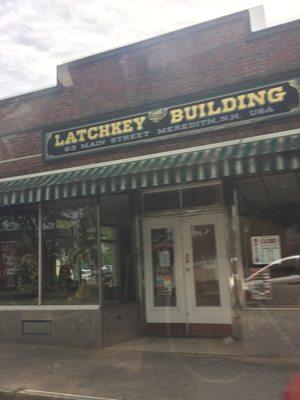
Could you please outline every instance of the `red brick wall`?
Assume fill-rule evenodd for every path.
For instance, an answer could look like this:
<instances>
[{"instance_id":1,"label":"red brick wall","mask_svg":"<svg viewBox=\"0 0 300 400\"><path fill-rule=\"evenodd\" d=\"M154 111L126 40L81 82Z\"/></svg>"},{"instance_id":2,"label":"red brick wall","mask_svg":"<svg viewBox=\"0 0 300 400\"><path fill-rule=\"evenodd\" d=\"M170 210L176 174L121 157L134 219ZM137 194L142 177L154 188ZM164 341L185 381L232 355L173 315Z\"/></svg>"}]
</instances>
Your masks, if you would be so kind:
<instances>
[{"instance_id":1,"label":"red brick wall","mask_svg":"<svg viewBox=\"0 0 300 400\"><path fill-rule=\"evenodd\" d=\"M127 157L206 143L291 129L300 127L300 117L274 123L253 124L247 127L230 129L207 133L187 139L148 145L134 146L131 151L127 148L107 151L83 158L56 162L45 165L41 156L10 162L4 160L42 154L42 128L60 124L73 125L79 119L94 118L106 113L114 113L122 110L177 97L197 93L209 94L215 92L222 93L222 87L258 81L269 81L283 73L295 71L300 65L300 25L293 25L293 29L282 30L257 37L249 37L245 20L245 13L239 13L236 18L224 19L227 23L213 24L205 29L191 29L176 37L166 36L164 40L148 42L141 46L134 46L122 52L92 62L69 64L68 69L73 85L68 88L64 88L36 96L21 96L0 102L0 177L9 176Z\"/></svg>"}]
</instances>

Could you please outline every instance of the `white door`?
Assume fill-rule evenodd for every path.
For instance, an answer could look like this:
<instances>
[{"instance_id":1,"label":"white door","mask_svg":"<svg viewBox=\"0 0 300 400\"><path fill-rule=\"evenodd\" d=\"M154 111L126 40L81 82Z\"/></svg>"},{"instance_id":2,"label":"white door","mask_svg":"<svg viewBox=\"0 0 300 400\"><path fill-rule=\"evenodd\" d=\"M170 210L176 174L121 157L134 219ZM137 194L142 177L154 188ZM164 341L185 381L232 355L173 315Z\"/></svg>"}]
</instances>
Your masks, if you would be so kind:
<instances>
[{"instance_id":1,"label":"white door","mask_svg":"<svg viewBox=\"0 0 300 400\"><path fill-rule=\"evenodd\" d=\"M145 282L146 306L146 318L148 323L182 323L191 324L195 323L208 324L218 323L231 324L230 287L228 261L226 256L225 219L222 213L179 217L169 217L157 219L145 220L143 224L144 244Z\"/></svg>"},{"instance_id":2,"label":"white door","mask_svg":"<svg viewBox=\"0 0 300 400\"><path fill-rule=\"evenodd\" d=\"M144 221L144 244L145 278L146 310L147 322L164 323L180 323L185 322L186 314L184 271L182 267L182 246L180 220L177 218L164 218Z\"/></svg>"},{"instance_id":3,"label":"white door","mask_svg":"<svg viewBox=\"0 0 300 400\"><path fill-rule=\"evenodd\" d=\"M183 218L181 227L182 231L182 238L184 257L184 264L186 288L186 309L187 307L186 320L187 323L194 323L209 324L214 323L231 324L232 320L230 288L230 275L227 255L226 252L226 228L225 218L222 213L218 214L210 214L188 217Z\"/></svg>"}]
</instances>

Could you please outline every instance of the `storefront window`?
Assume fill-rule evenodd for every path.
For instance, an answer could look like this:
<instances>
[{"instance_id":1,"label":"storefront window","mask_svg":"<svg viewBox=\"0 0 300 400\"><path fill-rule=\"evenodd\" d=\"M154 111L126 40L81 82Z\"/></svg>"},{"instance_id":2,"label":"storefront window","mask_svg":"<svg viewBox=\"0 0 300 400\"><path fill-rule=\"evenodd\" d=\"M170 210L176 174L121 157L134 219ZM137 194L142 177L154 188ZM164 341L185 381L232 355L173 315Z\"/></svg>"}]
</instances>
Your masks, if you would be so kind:
<instances>
[{"instance_id":1,"label":"storefront window","mask_svg":"<svg viewBox=\"0 0 300 400\"><path fill-rule=\"evenodd\" d=\"M37 304L38 300L38 211L37 206L28 206L24 207L18 207L2 209L0 215L0 305L26 305Z\"/></svg>"},{"instance_id":2,"label":"storefront window","mask_svg":"<svg viewBox=\"0 0 300 400\"><path fill-rule=\"evenodd\" d=\"M101 240L101 271L105 303L125 303L135 301L135 273L132 237L130 207L130 200L128 194L120 194L116 195L110 195L102 196L100 200Z\"/></svg>"},{"instance_id":3,"label":"storefront window","mask_svg":"<svg viewBox=\"0 0 300 400\"><path fill-rule=\"evenodd\" d=\"M42 250L41 299L41 305L70 305L99 304L100 267L101 272L104 302L109 303L125 303L135 301L135 273L132 238L129 195L123 195L103 196L99 204L97 199L66 200L52 203L42 204L41 223L42 228L41 245ZM38 228L38 205L2 209L0 215L0 305L26 305L39 304L38 297L39 290L38 261L38 247L39 243ZM102 247L97 246L100 238ZM99 215L101 222L99 226Z\"/></svg>"},{"instance_id":4,"label":"storefront window","mask_svg":"<svg viewBox=\"0 0 300 400\"><path fill-rule=\"evenodd\" d=\"M43 304L99 304L99 291L98 287L99 275L99 270L97 238L97 223L96 200L84 199L85 200L67 201L44 205L43 210L43 271L42 278L43 282L42 299Z\"/></svg>"},{"instance_id":5,"label":"storefront window","mask_svg":"<svg viewBox=\"0 0 300 400\"><path fill-rule=\"evenodd\" d=\"M296 257L300 254L300 192L299 177L295 172L283 174L246 179L238 182L239 198L240 220L244 266L245 286L245 293L248 307L262 307L291 308L300 306L300 257ZM289 256L289 258L268 267L270 263Z\"/></svg>"}]
</instances>

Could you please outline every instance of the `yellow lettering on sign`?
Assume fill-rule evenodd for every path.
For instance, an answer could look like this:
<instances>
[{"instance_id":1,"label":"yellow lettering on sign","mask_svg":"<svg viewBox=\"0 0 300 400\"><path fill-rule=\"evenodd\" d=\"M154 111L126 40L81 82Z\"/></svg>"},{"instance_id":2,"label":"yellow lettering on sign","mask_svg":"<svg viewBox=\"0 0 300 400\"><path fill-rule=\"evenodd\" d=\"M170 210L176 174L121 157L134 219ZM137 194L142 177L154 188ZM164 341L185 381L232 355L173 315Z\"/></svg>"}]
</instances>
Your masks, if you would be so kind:
<instances>
[{"instance_id":1,"label":"yellow lettering on sign","mask_svg":"<svg viewBox=\"0 0 300 400\"><path fill-rule=\"evenodd\" d=\"M114 136L112 135L117 135L122 134L121 126L121 122L119 121L120 122L115 122L111 123L111 135Z\"/></svg>"},{"instance_id":2,"label":"yellow lettering on sign","mask_svg":"<svg viewBox=\"0 0 300 400\"><path fill-rule=\"evenodd\" d=\"M78 140L80 143L85 141L85 136L87 132L86 129L80 129L76 131L76 135L78 138Z\"/></svg>"},{"instance_id":3,"label":"yellow lettering on sign","mask_svg":"<svg viewBox=\"0 0 300 400\"><path fill-rule=\"evenodd\" d=\"M239 110L246 109L246 105L245 103L246 95L244 94L242 94L238 96L237 97L239 103L238 108Z\"/></svg>"},{"instance_id":4,"label":"yellow lettering on sign","mask_svg":"<svg viewBox=\"0 0 300 400\"><path fill-rule=\"evenodd\" d=\"M145 122L146 118L145 116L143 116L139 117L133 118L133 122L136 124L137 128L138 131L142 131L143 129L143 123Z\"/></svg>"},{"instance_id":5,"label":"yellow lettering on sign","mask_svg":"<svg viewBox=\"0 0 300 400\"><path fill-rule=\"evenodd\" d=\"M268 90L267 97L269 103L274 103L283 101L286 95L286 90L285 92L282 86L280 86L278 87L272 88Z\"/></svg>"},{"instance_id":6,"label":"yellow lettering on sign","mask_svg":"<svg viewBox=\"0 0 300 400\"><path fill-rule=\"evenodd\" d=\"M67 137L65 141L65 145L72 144L76 144L78 141L74 133L75 132L70 131L69 133L68 131Z\"/></svg>"},{"instance_id":7,"label":"yellow lettering on sign","mask_svg":"<svg viewBox=\"0 0 300 400\"><path fill-rule=\"evenodd\" d=\"M98 127L96 126L92 126L94 127L90 127L87 131L87 136L89 140L93 140L97 139L98 135Z\"/></svg>"},{"instance_id":8,"label":"yellow lettering on sign","mask_svg":"<svg viewBox=\"0 0 300 400\"><path fill-rule=\"evenodd\" d=\"M222 106L223 106L222 111L224 113L231 112L237 109L237 102L236 98L232 97L228 97L221 100Z\"/></svg>"},{"instance_id":9,"label":"yellow lettering on sign","mask_svg":"<svg viewBox=\"0 0 300 400\"><path fill-rule=\"evenodd\" d=\"M178 124L199 119L222 114L231 113L235 111L261 107L270 104L283 102L288 93L285 89L285 83L281 85L258 89L239 94L230 94L229 97L221 97L200 103L196 104L194 103L181 106L169 110L170 118L170 124ZM147 114L144 114L113 122L109 121L100 125L87 127L83 127L73 131L63 131L51 134L51 144L56 148L64 146L96 140L96 139L128 134L137 131L142 131L146 128L144 126L147 119ZM110 143L117 143L119 138L112 138ZM130 134L128 137L124 137L122 141L130 140ZM230 121L228 117L224 116L224 121ZM259 114L253 112L256 116L262 113L259 109ZM213 122L218 119L212 118ZM190 122L190 126L195 125ZM182 129L187 129L184 125Z\"/></svg>"},{"instance_id":10,"label":"yellow lettering on sign","mask_svg":"<svg viewBox=\"0 0 300 400\"><path fill-rule=\"evenodd\" d=\"M123 122L123 133L129 133L133 132L132 121L132 119L129 119L121 121Z\"/></svg>"},{"instance_id":11,"label":"yellow lettering on sign","mask_svg":"<svg viewBox=\"0 0 300 400\"><path fill-rule=\"evenodd\" d=\"M207 103L208 115L209 116L213 115L217 115L221 113L222 111L221 112L221 107L215 108L214 109L215 103L214 101L211 101Z\"/></svg>"},{"instance_id":12,"label":"yellow lettering on sign","mask_svg":"<svg viewBox=\"0 0 300 400\"><path fill-rule=\"evenodd\" d=\"M109 127L110 127L109 124L104 124L106 125L99 125L99 137L106 137L110 136Z\"/></svg>"},{"instance_id":13,"label":"yellow lettering on sign","mask_svg":"<svg viewBox=\"0 0 300 400\"><path fill-rule=\"evenodd\" d=\"M247 107L250 108L254 107L257 105L265 105L266 101L265 100L266 90L261 90L256 93L255 92L247 94L248 102L248 103Z\"/></svg>"},{"instance_id":14,"label":"yellow lettering on sign","mask_svg":"<svg viewBox=\"0 0 300 400\"><path fill-rule=\"evenodd\" d=\"M59 147L64 145L65 143L65 141L64 140L60 138L60 134L55 134L54 136L55 140L54 147Z\"/></svg>"},{"instance_id":15,"label":"yellow lettering on sign","mask_svg":"<svg viewBox=\"0 0 300 400\"><path fill-rule=\"evenodd\" d=\"M184 107L185 117L186 120L195 120L197 117L197 105L192 105L194 106L190 106Z\"/></svg>"},{"instance_id":16,"label":"yellow lettering on sign","mask_svg":"<svg viewBox=\"0 0 300 400\"><path fill-rule=\"evenodd\" d=\"M171 124L178 123L180 123L183 119L184 118L183 114L183 110L179 108L180 109L176 109L170 110L171 118Z\"/></svg>"},{"instance_id":17,"label":"yellow lettering on sign","mask_svg":"<svg viewBox=\"0 0 300 400\"><path fill-rule=\"evenodd\" d=\"M206 110L205 112L206 103L202 103L198 105L199 111L199 117L202 118L206 116Z\"/></svg>"}]
</instances>

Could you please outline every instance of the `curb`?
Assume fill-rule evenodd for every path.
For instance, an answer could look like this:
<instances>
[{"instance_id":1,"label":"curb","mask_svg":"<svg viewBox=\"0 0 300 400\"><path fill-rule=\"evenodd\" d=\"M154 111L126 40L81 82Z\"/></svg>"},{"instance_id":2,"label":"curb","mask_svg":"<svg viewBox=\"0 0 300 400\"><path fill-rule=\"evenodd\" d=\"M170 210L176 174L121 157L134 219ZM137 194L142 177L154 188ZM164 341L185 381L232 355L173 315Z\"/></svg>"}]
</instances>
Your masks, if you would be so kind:
<instances>
[{"instance_id":1,"label":"curb","mask_svg":"<svg viewBox=\"0 0 300 400\"><path fill-rule=\"evenodd\" d=\"M191 352L169 351L148 350L132 349L115 349L105 348L101 351L120 351L140 353L148 354L165 355L177 357L188 357L211 358L217 358L228 359L246 363L265 365L271 365L294 366L300 366L300 358L276 357L263 356L259 355L254 356L250 355L240 355L217 353L203 353Z\"/></svg>"},{"instance_id":2,"label":"curb","mask_svg":"<svg viewBox=\"0 0 300 400\"><path fill-rule=\"evenodd\" d=\"M61 399L68 400L117 400L119 399L105 397L82 395L63 393L53 392L38 390L23 389L15 391L11 390L1 389L0 387L0 399L3 400L44 400L48 399L57 400L63 400Z\"/></svg>"}]
</instances>

